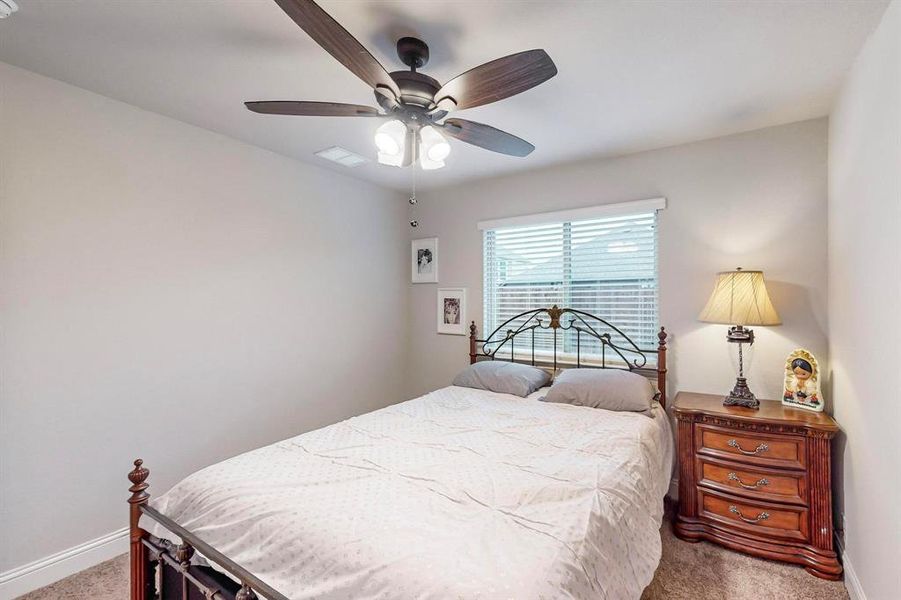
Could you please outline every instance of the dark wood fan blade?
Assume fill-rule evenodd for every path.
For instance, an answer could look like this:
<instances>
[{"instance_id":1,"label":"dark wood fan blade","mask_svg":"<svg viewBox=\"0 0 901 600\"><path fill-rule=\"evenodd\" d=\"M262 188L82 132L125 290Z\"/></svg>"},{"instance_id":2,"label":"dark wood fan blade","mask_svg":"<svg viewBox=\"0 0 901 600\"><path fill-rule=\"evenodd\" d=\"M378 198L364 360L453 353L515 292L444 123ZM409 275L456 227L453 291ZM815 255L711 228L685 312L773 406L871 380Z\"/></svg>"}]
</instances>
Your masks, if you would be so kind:
<instances>
[{"instance_id":1,"label":"dark wood fan blade","mask_svg":"<svg viewBox=\"0 0 901 600\"><path fill-rule=\"evenodd\" d=\"M252 102L245 102L245 106L251 111L262 114L285 115L314 116L375 117L381 116L376 108L360 105L326 102L300 101L254 101Z\"/></svg>"},{"instance_id":2,"label":"dark wood fan blade","mask_svg":"<svg viewBox=\"0 0 901 600\"><path fill-rule=\"evenodd\" d=\"M462 119L451 118L445 121L443 125L445 133L457 139L491 151L518 157L524 157L531 153L535 148L532 144L511 134L487 125Z\"/></svg>"},{"instance_id":3,"label":"dark wood fan blade","mask_svg":"<svg viewBox=\"0 0 901 600\"><path fill-rule=\"evenodd\" d=\"M380 87L389 89L396 99L400 97L399 88L384 68L354 37L312 0L275 0L285 13L315 41L324 49L359 78L375 89Z\"/></svg>"},{"instance_id":4,"label":"dark wood fan blade","mask_svg":"<svg viewBox=\"0 0 901 600\"><path fill-rule=\"evenodd\" d=\"M451 108L464 109L491 103L525 91L542 83L557 74L557 68L546 52L540 49L535 49L503 57L474 68L462 74L445 84L435 96L435 102L445 109ZM448 98L454 102L449 103Z\"/></svg>"}]
</instances>

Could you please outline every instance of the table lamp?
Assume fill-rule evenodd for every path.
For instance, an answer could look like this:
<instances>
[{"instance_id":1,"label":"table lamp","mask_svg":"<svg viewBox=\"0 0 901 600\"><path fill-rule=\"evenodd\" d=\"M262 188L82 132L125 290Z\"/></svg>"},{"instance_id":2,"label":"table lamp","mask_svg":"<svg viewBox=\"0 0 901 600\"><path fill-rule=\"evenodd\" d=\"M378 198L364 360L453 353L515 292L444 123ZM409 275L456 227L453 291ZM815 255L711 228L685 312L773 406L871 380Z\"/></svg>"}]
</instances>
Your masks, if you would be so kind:
<instances>
[{"instance_id":1,"label":"table lamp","mask_svg":"<svg viewBox=\"0 0 901 600\"><path fill-rule=\"evenodd\" d=\"M780 325L781 321L768 295L762 271L744 271L740 267L733 271L722 272L718 273L713 293L697 319L703 322L731 325L727 335L727 342L738 343L739 372L734 388L724 399L723 404L727 406L736 405L754 409L759 408L759 402L749 388L743 373L743 361L742 346L745 342L750 345L754 343L754 332L746 325Z\"/></svg>"}]
</instances>

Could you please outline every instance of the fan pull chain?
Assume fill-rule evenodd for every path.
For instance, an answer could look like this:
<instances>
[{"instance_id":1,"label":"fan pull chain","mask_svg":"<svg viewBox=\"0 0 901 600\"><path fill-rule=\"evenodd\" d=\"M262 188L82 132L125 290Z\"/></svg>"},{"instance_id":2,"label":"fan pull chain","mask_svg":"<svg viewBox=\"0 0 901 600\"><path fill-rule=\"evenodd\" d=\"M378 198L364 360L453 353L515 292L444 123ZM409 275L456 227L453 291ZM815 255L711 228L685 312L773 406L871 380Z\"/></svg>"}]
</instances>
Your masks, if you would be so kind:
<instances>
[{"instance_id":1,"label":"fan pull chain","mask_svg":"<svg viewBox=\"0 0 901 600\"><path fill-rule=\"evenodd\" d=\"M416 215L416 207L417 203L416 192L417 170L415 163L411 169L412 173L412 190L408 200L411 207L410 212L411 214L410 227L417 228L419 224L415 217Z\"/></svg>"}]
</instances>

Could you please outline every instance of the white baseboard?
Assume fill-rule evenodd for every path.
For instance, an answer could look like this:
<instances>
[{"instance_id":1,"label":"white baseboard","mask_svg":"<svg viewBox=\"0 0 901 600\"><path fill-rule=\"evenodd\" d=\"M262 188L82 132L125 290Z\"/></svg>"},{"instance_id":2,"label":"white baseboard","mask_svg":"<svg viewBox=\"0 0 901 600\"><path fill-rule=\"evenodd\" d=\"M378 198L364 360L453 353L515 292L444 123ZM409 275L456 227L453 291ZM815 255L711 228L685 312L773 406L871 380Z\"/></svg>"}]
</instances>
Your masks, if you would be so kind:
<instances>
[{"instance_id":1,"label":"white baseboard","mask_svg":"<svg viewBox=\"0 0 901 600\"><path fill-rule=\"evenodd\" d=\"M128 529L124 528L55 554L0 574L0 600L10 600L112 558L124 553L128 550Z\"/></svg>"},{"instance_id":2,"label":"white baseboard","mask_svg":"<svg viewBox=\"0 0 901 600\"><path fill-rule=\"evenodd\" d=\"M867 600L865 594L847 553L843 553L844 584L849 594L851 600Z\"/></svg>"}]
</instances>

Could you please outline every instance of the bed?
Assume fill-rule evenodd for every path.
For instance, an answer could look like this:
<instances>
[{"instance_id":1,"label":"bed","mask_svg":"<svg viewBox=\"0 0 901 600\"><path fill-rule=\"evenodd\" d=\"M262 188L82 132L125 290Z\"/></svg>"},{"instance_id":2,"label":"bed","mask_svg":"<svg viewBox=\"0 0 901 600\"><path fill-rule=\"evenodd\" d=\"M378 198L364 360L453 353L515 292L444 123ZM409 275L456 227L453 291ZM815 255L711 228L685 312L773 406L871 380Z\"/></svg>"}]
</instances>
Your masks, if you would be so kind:
<instances>
[{"instance_id":1,"label":"bed","mask_svg":"<svg viewBox=\"0 0 901 600\"><path fill-rule=\"evenodd\" d=\"M659 530L672 467L673 437L665 409L665 332L661 331L657 348L649 352L614 340L615 328L589 324L591 315L551 306L479 341L471 325L470 361L499 360L509 350L508 360L519 360L513 339L524 333L533 339L527 362L543 361L533 342L536 331L553 330L554 352L545 358L553 369L564 367L556 349L557 330L581 336L581 328L605 350L597 367L645 371L656 376L661 401L649 415L543 402L544 389L524 397L453 386L231 458L190 475L165 494L151 501L146 491L148 471L139 460L129 475L132 485L132 600L149 600L162 591L164 598L304 599L333 598L638 598L653 576L661 554ZM572 366L587 366L579 350Z\"/></svg>"}]
</instances>

